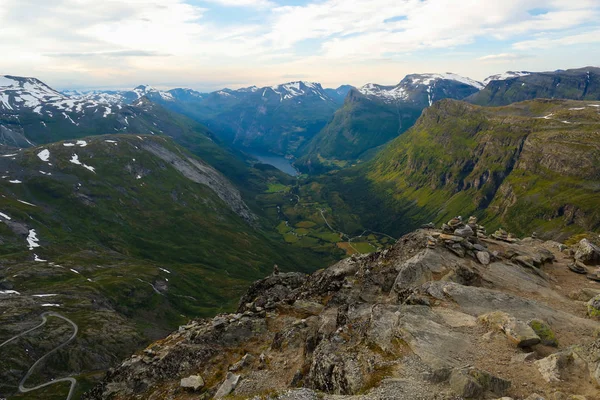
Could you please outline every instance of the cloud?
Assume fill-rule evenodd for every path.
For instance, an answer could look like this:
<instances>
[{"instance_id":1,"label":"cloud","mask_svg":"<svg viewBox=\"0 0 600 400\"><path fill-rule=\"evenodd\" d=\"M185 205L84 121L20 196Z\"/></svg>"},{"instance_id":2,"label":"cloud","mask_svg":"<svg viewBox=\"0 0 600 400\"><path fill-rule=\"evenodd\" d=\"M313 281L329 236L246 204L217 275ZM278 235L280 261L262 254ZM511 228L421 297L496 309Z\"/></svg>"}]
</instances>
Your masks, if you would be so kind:
<instances>
[{"instance_id":1,"label":"cloud","mask_svg":"<svg viewBox=\"0 0 600 400\"><path fill-rule=\"evenodd\" d=\"M544 35L533 40L521 41L513 44L513 48L520 50L543 49L549 49L564 46L568 46L584 44L600 43L600 29L583 33L553 38L548 35Z\"/></svg>"},{"instance_id":2,"label":"cloud","mask_svg":"<svg viewBox=\"0 0 600 400\"><path fill-rule=\"evenodd\" d=\"M498 54L493 54L480 57L476 60L482 61L491 62L503 62L519 60L524 58L531 57L525 54L507 53L502 53Z\"/></svg>"},{"instance_id":3,"label":"cloud","mask_svg":"<svg viewBox=\"0 0 600 400\"><path fill-rule=\"evenodd\" d=\"M117 51L93 52L67 53L48 53L43 55L50 57L78 58L81 57L108 57L112 58L129 57L165 57L172 56L169 54L152 51L134 50L121 50Z\"/></svg>"},{"instance_id":4,"label":"cloud","mask_svg":"<svg viewBox=\"0 0 600 400\"><path fill-rule=\"evenodd\" d=\"M275 3L269 0L203 0L210 3L215 3L223 6L232 7L246 7L265 8L272 7L276 5Z\"/></svg>"},{"instance_id":5,"label":"cloud","mask_svg":"<svg viewBox=\"0 0 600 400\"><path fill-rule=\"evenodd\" d=\"M443 71L459 68L466 72L475 71L482 77L497 63L524 60L525 68L532 69L544 49L557 49L556 59L574 43L600 44L600 3L596 0L512 0L494 1L416 0L315 0L293 1L295 5L279 6L275 0L0 0L0 54L11 55L0 59L0 69L9 73L48 77L64 85L69 82L89 80L122 84L153 81L227 82L261 83L293 76L313 80L329 79L336 84L344 82L358 84L374 80L396 82L407 72L421 72L421 68ZM594 53L587 52L575 58L587 61ZM474 64L472 58L490 52ZM235 7L239 9L223 12L223 7Z\"/></svg>"},{"instance_id":6,"label":"cloud","mask_svg":"<svg viewBox=\"0 0 600 400\"><path fill-rule=\"evenodd\" d=\"M550 1L532 0L507 0L500 2L459 2L447 0L373 0L366 2L352 2L337 0L331 0L302 6L281 7L274 10L276 18L269 36L275 48L286 48L304 40L320 38L324 41L321 50L324 57L330 59L353 58L358 59L383 57L385 54L452 47L471 44L482 38L509 39L526 34L572 28L585 23L596 23L600 13L600 4L585 0L578 2L559 0ZM527 10L543 6L550 10L545 14L531 15ZM396 19L392 16L403 16Z\"/></svg>"}]
</instances>

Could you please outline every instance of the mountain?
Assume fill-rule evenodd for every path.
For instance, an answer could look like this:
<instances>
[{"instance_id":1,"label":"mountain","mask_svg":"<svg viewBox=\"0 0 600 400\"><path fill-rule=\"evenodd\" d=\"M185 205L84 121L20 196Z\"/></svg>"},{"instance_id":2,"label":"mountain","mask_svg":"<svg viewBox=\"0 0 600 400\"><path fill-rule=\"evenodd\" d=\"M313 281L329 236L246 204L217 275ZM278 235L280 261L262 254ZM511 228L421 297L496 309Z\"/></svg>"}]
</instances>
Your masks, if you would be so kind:
<instances>
[{"instance_id":1,"label":"mountain","mask_svg":"<svg viewBox=\"0 0 600 400\"><path fill-rule=\"evenodd\" d=\"M136 100L129 105L119 101L108 101L105 94L70 97L56 91L37 79L8 76L0 77L0 139L3 144L24 147L37 144L98 134L125 132L160 134L168 134L182 130L175 117L163 118L165 113L153 108L150 112L144 88L137 88ZM164 114L157 118L156 112Z\"/></svg>"},{"instance_id":2,"label":"mountain","mask_svg":"<svg viewBox=\"0 0 600 400\"><path fill-rule=\"evenodd\" d=\"M319 83L297 81L278 85L259 88L255 86L233 90L228 88L209 93L202 93L189 89L174 89L167 91L161 91L148 86L140 86L131 91L102 91L83 94L69 92L74 98L106 102L112 104L130 104L143 96L167 109L180 113L208 126L220 139L241 149L283 154L296 154L302 145L324 126L343 101L351 86L343 85L336 89L323 89Z\"/></svg>"},{"instance_id":3,"label":"mountain","mask_svg":"<svg viewBox=\"0 0 600 400\"><path fill-rule=\"evenodd\" d=\"M317 172L336 167L342 167L357 160L370 157L375 149L401 134L412 126L425 108L431 106L435 101L446 98L462 99L476 92L484 86L476 81L453 74L419 74L407 75L397 86L385 86L374 84L368 84L357 90L352 89L346 98L343 106L335 114L333 118L306 147L305 154L296 164L303 170Z\"/></svg>"},{"instance_id":4,"label":"mountain","mask_svg":"<svg viewBox=\"0 0 600 400\"><path fill-rule=\"evenodd\" d=\"M56 91L35 78L3 77L0 81L0 144L19 147L26 147L63 140L110 133L152 134L169 136L195 154L203 158L237 184L242 182L242 187L252 187L254 180L250 175L246 159L240 154L222 145L214 135L204 126L182 115L170 111L158 104L158 98L165 102L175 102L173 97L165 92L159 92L147 86L141 86L132 91L131 96L137 99L130 104L126 104L121 93L118 99L106 100L107 93L82 94L74 94L70 97ZM173 91L181 97L189 96L196 97L196 93L183 89Z\"/></svg>"},{"instance_id":5,"label":"mountain","mask_svg":"<svg viewBox=\"0 0 600 400\"><path fill-rule=\"evenodd\" d=\"M275 274L254 283L240 300L237 313L190 321L164 339L127 358L82 398L92 400L115 398L229 398L289 400L314 399L410 400L415 399L596 399L600 382L600 341L597 337L600 291L586 276L568 271L574 260L562 247L574 252L581 248L529 238L457 237L435 228L413 232L401 238L391 249L345 260L308 276L300 273Z\"/></svg>"},{"instance_id":6,"label":"mountain","mask_svg":"<svg viewBox=\"0 0 600 400\"><path fill-rule=\"evenodd\" d=\"M88 100L105 103L126 105L134 102L144 96L152 100L159 101L173 101L178 97L184 99L191 97L193 98L202 97L203 94L191 89L180 88L167 91L161 91L149 85L140 85L131 90L102 90L80 91L63 91L62 94L66 95L73 99L80 100Z\"/></svg>"},{"instance_id":7,"label":"mountain","mask_svg":"<svg viewBox=\"0 0 600 400\"><path fill-rule=\"evenodd\" d=\"M502 81L518 77L523 76L531 75L531 72L525 71L507 71L507 72L499 74L492 75L483 80L483 84L487 86L489 82L494 81Z\"/></svg>"},{"instance_id":8,"label":"mountain","mask_svg":"<svg viewBox=\"0 0 600 400\"><path fill-rule=\"evenodd\" d=\"M487 83L485 88L467 99L471 103L484 106L500 106L522 101L540 98L550 98L580 100L600 100L600 68L591 67L547 72L511 72L498 76L493 76L486 79Z\"/></svg>"},{"instance_id":9,"label":"mountain","mask_svg":"<svg viewBox=\"0 0 600 400\"><path fill-rule=\"evenodd\" d=\"M351 89L355 89L353 86L349 85L341 85L336 89L328 88L324 89L325 93L331 98L335 100L337 102L341 104L345 101L344 100Z\"/></svg>"},{"instance_id":10,"label":"mountain","mask_svg":"<svg viewBox=\"0 0 600 400\"><path fill-rule=\"evenodd\" d=\"M252 281L268 274L276 262L285 270L315 270L325 259L307 249L285 244L271 228L270 222L253 210L233 183L204 160L196 157L165 136L120 134L88 137L21 149L3 150L0 159L2 196L0 202L0 338L8 339L38 324L41 312L55 311L74 322L79 328L77 339L37 370L29 382L50 380L57 374L69 374L77 378L79 392L95 379L95 375L148 341L158 339L191 317L206 316L233 309L238 297ZM9 397L17 391L18 383L34 360L42 356L52 343L60 344L70 329L65 321L50 317L48 328L1 349L0 370L0 397Z\"/></svg>"},{"instance_id":11,"label":"mountain","mask_svg":"<svg viewBox=\"0 0 600 400\"><path fill-rule=\"evenodd\" d=\"M318 83L304 82L291 82L284 84L257 89L251 92L245 92L243 96L230 93L226 97L223 92L217 92L216 95L224 96L230 103L207 119L200 117L200 121L204 123L218 135L220 135L238 147L280 154L294 154L324 126L339 106L334 99L330 97ZM211 103L207 98L206 103Z\"/></svg>"},{"instance_id":12,"label":"mountain","mask_svg":"<svg viewBox=\"0 0 600 400\"><path fill-rule=\"evenodd\" d=\"M504 227L520 235L525 235L535 231L547 238L564 239L561 235L600 230L599 195L600 171L597 161L600 156L600 102L583 102L564 100L535 100L494 108L485 108L458 101L446 99L427 109L411 130L391 142L370 162L317 180L333 195L347 204L341 208L360 216L363 225L370 229L395 235L404 233L419 226L425 221L441 222L457 215L474 214L493 228Z\"/></svg>"}]
</instances>

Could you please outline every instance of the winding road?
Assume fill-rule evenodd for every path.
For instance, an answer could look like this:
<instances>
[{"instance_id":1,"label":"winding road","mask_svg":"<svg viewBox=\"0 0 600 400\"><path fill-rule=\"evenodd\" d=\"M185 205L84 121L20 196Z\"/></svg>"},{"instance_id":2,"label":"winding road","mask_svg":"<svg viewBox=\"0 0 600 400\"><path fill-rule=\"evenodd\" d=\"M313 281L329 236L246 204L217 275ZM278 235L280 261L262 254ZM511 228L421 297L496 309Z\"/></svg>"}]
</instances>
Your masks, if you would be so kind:
<instances>
[{"instance_id":1,"label":"winding road","mask_svg":"<svg viewBox=\"0 0 600 400\"><path fill-rule=\"evenodd\" d=\"M45 325L49 316L60 318L72 325L73 329L73 333L69 339L47 353L37 360L29 369L19 384L19 391L23 393L34 391L47 386L62 382L70 382L70 389L66 400L70 400L72 398L76 384L76 380L74 378L70 377L58 379L30 388L26 388L24 385L26 381L31 375L36 367L44 361L47 357L61 349L74 340L78 332L78 326L71 320L55 312L46 312L41 314L42 322L38 325L7 340L0 344L0 348L21 337Z\"/></svg>"}]
</instances>

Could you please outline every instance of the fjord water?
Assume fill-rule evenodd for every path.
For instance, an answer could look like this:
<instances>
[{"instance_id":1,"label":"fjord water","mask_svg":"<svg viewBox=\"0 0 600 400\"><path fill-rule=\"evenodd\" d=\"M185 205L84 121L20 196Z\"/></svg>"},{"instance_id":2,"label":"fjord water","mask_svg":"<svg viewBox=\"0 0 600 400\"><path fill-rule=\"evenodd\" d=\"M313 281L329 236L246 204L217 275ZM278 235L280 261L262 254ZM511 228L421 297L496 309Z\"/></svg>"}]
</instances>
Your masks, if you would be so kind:
<instances>
[{"instance_id":1,"label":"fjord water","mask_svg":"<svg viewBox=\"0 0 600 400\"><path fill-rule=\"evenodd\" d=\"M283 156L270 153L262 152L249 152L248 154L258 160L262 163L268 164L273 166L285 173L292 176L296 176L300 174L293 165L291 160Z\"/></svg>"}]
</instances>

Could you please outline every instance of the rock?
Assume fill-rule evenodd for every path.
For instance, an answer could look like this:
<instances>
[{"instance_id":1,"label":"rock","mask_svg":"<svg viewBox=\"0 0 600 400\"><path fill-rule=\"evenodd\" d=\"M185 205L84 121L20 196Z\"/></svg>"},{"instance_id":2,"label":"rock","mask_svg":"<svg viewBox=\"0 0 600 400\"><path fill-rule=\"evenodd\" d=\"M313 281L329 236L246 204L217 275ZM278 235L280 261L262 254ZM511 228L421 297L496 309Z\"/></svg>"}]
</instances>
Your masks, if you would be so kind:
<instances>
[{"instance_id":1,"label":"rock","mask_svg":"<svg viewBox=\"0 0 600 400\"><path fill-rule=\"evenodd\" d=\"M573 272L580 274L585 274L587 273L587 269L581 265L582 264L577 262L575 263L569 263L567 268Z\"/></svg>"},{"instance_id":2,"label":"rock","mask_svg":"<svg viewBox=\"0 0 600 400\"><path fill-rule=\"evenodd\" d=\"M459 243L465 240L464 239L464 238L459 236L446 234L442 234L438 237L442 240L444 240Z\"/></svg>"},{"instance_id":3,"label":"rock","mask_svg":"<svg viewBox=\"0 0 600 400\"><path fill-rule=\"evenodd\" d=\"M543 321L538 319L530 320L528 324L540 338L542 344L547 346L558 347L558 341L555 334L547 323Z\"/></svg>"},{"instance_id":4,"label":"rock","mask_svg":"<svg viewBox=\"0 0 600 400\"><path fill-rule=\"evenodd\" d=\"M475 250L480 251L487 251L487 248L479 243L475 243L473 246Z\"/></svg>"},{"instance_id":5,"label":"rock","mask_svg":"<svg viewBox=\"0 0 600 400\"><path fill-rule=\"evenodd\" d=\"M235 372L253 363L256 358L251 354L250 353L246 353L241 359L229 368L229 371Z\"/></svg>"},{"instance_id":6,"label":"rock","mask_svg":"<svg viewBox=\"0 0 600 400\"><path fill-rule=\"evenodd\" d=\"M324 307L323 305L315 302L304 300L296 300L293 304L294 310L299 313L306 316L314 315L318 315L322 311Z\"/></svg>"},{"instance_id":7,"label":"rock","mask_svg":"<svg viewBox=\"0 0 600 400\"><path fill-rule=\"evenodd\" d=\"M488 265L490 262L490 254L486 251L477 251L476 254L476 256L479 262L484 265Z\"/></svg>"},{"instance_id":8,"label":"rock","mask_svg":"<svg viewBox=\"0 0 600 400\"><path fill-rule=\"evenodd\" d=\"M181 388L191 389L195 391L196 391L204 386L204 382L203 378L199 375L191 375L191 376L181 379L180 384Z\"/></svg>"},{"instance_id":9,"label":"rock","mask_svg":"<svg viewBox=\"0 0 600 400\"><path fill-rule=\"evenodd\" d=\"M523 400L547 400L544 397L536 393L535 393L533 394L532 394Z\"/></svg>"},{"instance_id":10,"label":"rock","mask_svg":"<svg viewBox=\"0 0 600 400\"><path fill-rule=\"evenodd\" d=\"M600 295L596 295L591 299L587 302L587 310L588 316L595 318L600 318Z\"/></svg>"},{"instance_id":11,"label":"rock","mask_svg":"<svg viewBox=\"0 0 600 400\"><path fill-rule=\"evenodd\" d=\"M454 231L454 234L457 236L465 237L465 238L474 236L474 232L472 228L468 225L465 226L461 228L459 228Z\"/></svg>"},{"instance_id":12,"label":"rock","mask_svg":"<svg viewBox=\"0 0 600 400\"><path fill-rule=\"evenodd\" d=\"M596 265L600 264L600 248L591 242L587 239L582 239L579 244L575 253L575 260L582 262L587 265Z\"/></svg>"},{"instance_id":13,"label":"rock","mask_svg":"<svg viewBox=\"0 0 600 400\"><path fill-rule=\"evenodd\" d=\"M516 355L511 358L511 363L516 364L521 364L526 362L535 361L536 359L536 353L534 352L531 352L527 353L520 353Z\"/></svg>"},{"instance_id":14,"label":"rock","mask_svg":"<svg viewBox=\"0 0 600 400\"><path fill-rule=\"evenodd\" d=\"M568 349L534 362L543 378L548 382L559 382L563 379L563 375L566 375L566 371L569 370L580 377L587 373L587 363L583 360L572 350Z\"/></svg>"},{"instance_id":15,"label":"rock","mask_svg":"<svg viewBox=\"0 0 600 400\"><path fill-rule=\"evenodd\" d=\"M465 254L465 251L462 246L458 243L455 243L448 247L449 249L450 250L459 257L464 258Z\"/></svg>"},{"instance_id":16,"label":"rock","mask_svg":"<svg viewBox=\"0 0 600 400\"><path fill-rule=\"evenodd\" d=\"M218 329L223 327L228 323L228 319L226 317L218 316L212 320L212 324L213 328Z\"/></svg>"},{"instance_id":17,"label":"rock","mask_svg":"<svg viewBox=\"0 0 600 400\"><path fill-rule=\"evenodd\" d=\"M431 223L423 224L421 227L421 229L435 229L435 224L433 222L429 222Z\"/></svg>"},{"instance_id":18,"label":"rock","mask_svg":"<svg viewBox=\"0 0 600 400\"><path fill-rule=\"evenodd\" d=\"M468 220L468 225L472 225L474 224L476 225L478 221L477 217L473 216L470 216Z\"/></svg>"},{"instance_id":19,"label":"rock","mask_svg":"<svg viewBox=\"0 0 600 400\"><path fill-rule=\"evenodd\" d=\"M450 380L450 385L451 389L455 394L464 398L479 398L483 396L484 390L482 386L477 382L475 378L464 372L460 370L455 370L451 373Z\"/></svg>"},{"instance_id":20,"label":"rock","mask_svg":"<svg viewBox=\"0 0 600 400\"><path fill-rule=\"evenodd\" d=\"M569 298L575 300L587 302L594 297L598 295L600 295L600 289L592 288L582 288L572 292L569 294Z\"/></svg>"},{"instance_id":21,"label":"rock","mask_svg":"<svg viewBox=\"0 0 600 400\"><path fill-rule=\"evenodd\" d=\"M503 312L496 311L479 317L480 320L500 330L514 343L519 347L529 347L539 343L541 340L532 328L524 322L513 317Z\"/></svg>"},{"instance_id":22,"label":"rock","mask_svg":"<svg viewBox=\"0 0 600 400\"><path fill-rule=\"evenodd\" d=\"M214 397L215 399L219 399L224 397L230 394L234 391L238 384L240 379L240 375L233 374L232 372L228 372L224 382L221 385L217 391Z\"/></svg>"},{"instance_id":23,"label":"rock","mask_svg":"<svg viewBox=\"0 0 600 400\"><path fill-rule=\"evenodd\" d=\"M453 218L449 221L448 221L447 225L453 228L456 228L462 225L463 225L462 217L460 216L456 216L458 217Z\"/></svg>"},{"instance_id":24,"label":"rock","mask_svg":"<svg viewBox=\"0 0 600 400\"><path fill-rule=\"evenodd\" d=\"M497 377L486 372L475 368L468 369L454 369L450 376L450 385L453 392L458 395L465 398L481 398L487 392L491 392L497 395L502 395L511 387L511 382Z\"/></svg>"},{"instance_id":25,"label":"rock","mask_svg":"<svg viewBox=\"0 0 600 400\"><path fill-rule=\"evenodd\" d=\"M449 226L450 225L444 224L443 224L441 228L442 232L447 234L452 233L453 233L454 229Z\"/></svg>"}]
</instances>

